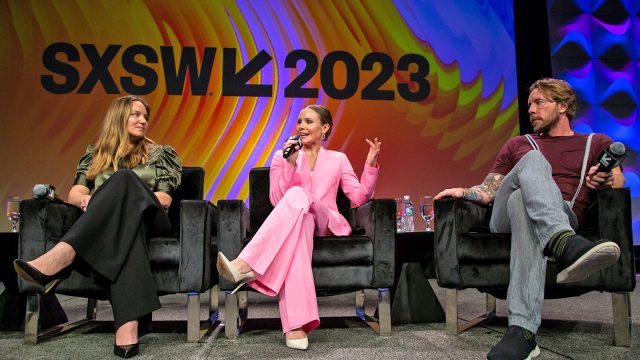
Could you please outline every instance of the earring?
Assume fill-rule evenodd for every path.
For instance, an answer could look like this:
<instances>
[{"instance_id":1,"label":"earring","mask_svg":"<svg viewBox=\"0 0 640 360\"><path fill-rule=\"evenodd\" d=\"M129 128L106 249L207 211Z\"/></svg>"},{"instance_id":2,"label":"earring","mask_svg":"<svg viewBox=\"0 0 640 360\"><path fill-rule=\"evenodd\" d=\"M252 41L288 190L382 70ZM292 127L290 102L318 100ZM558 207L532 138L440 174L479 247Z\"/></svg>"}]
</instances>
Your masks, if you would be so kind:
<instances>
[{"instance_id":1,"label":"earring","mask_svg":"<svg viewBox=\"0 0 640 360\"><path fill-rule=\"evenodd\" d=\"M326 141L326 134L324 131L321 136L322 141Z\"/></svg>"}]
</instances>

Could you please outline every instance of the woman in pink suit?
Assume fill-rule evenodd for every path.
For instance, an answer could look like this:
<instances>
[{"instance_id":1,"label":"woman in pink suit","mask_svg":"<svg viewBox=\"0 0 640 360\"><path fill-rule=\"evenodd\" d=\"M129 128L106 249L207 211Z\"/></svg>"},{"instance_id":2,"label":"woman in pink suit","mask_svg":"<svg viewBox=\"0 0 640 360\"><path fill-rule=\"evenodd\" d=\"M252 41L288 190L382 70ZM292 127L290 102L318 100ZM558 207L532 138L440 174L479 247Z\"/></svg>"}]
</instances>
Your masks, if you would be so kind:
<instances>
[{"instance_id":1,"label":"woman in pink suit","mask_svg":"<svg viewBox=\"0 0 640 360\"><path fill-rule=\"evenodd\" d=\"M274 209L250 242L234 261L230 261L220 252L218 256L217 268L222 276L240 285L249 281L249 286L264 294L279 297L279 306L282 325L287 347L304 350L308 347L307 333L319 326L319 319L311 263L314 235L347 235L351 233L351 227L337 209L336 197L339 186L356 207L373 197L378 174L377 159L381 144L376 137L373 142L366 140L370 147L361 181L356 176L350 163L345 154L325 149L321 144L331 134L332 118L328 109L319 105L309 105L300 112L297 123L297 130L302 146L300 150L296 140L287 140L282 150L278 150L272 158L270 173L270 198ZM283 155L284 150L294 145L292 154L285 159Z\"/></svg>"}]
</instances>

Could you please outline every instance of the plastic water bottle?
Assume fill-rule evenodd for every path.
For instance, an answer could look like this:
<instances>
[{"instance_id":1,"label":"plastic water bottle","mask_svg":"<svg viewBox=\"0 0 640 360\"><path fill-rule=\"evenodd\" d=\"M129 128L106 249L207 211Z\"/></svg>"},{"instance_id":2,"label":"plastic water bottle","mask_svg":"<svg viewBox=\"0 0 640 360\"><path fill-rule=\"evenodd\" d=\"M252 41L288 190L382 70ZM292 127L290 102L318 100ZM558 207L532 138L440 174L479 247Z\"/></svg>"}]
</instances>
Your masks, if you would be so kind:
<instances>
[{"instance_id":1,"label":"plastic water bottle","mask_svg":"<svg viewBox=\"0 0 640 360\"><path fill-rule=\"evenodd\" d=\"M404 232L404 199L402 198L397 198L395 199L396 203L396 232L401 233L399 232Z\"/></svg>"},{"instance_id":2,"label":"plastic water bottle","mask_svg":"<svg viewBox=\"0 0 640 360\"><path fill-rule=\"evenodd\" d=\"M413 204L411 200L409 195L404 195L403 199L404 207L403 220L402 218L403 230L406 232L414 232L414 224L413 220L414 210Z\"/></svg>"}]
</instances>

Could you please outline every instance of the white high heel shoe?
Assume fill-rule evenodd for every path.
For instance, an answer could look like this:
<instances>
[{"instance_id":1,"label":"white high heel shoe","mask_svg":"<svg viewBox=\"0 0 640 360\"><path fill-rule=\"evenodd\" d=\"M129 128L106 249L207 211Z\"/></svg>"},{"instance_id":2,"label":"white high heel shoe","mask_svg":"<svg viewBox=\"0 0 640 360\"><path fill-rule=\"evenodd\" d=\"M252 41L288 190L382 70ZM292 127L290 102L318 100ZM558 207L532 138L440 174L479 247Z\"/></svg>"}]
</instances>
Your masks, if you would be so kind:
<instances>
[{"instance_id":1,"label":"white high heel shoe","mask_svg":"<svg viewBox=\"0 0 640 360\"><path fill-rule=\"evenodd\" d=\"M230 261L225 257L223 253L219 252L216 265L219 273L221 275L226 279L232 282L237 284L236 288L230 293L233 294L241 287L246 283L251 281L255 279L255 275L253 271L250 271L246 273L240 273Z\"/></svg>"},{"instance_id":2,"label":"white high heel shoe","mask_svg":"<svg viewBox=\"0 0 640 360\"><path fill-rule=\"evenodd\" d=\"M305 338L299 339L295 339L289 340L291 339L286 339L286 346L293 349L302 350L306 350L308 347L308 339L306 336Z\"/></svg>"}]
</instances>

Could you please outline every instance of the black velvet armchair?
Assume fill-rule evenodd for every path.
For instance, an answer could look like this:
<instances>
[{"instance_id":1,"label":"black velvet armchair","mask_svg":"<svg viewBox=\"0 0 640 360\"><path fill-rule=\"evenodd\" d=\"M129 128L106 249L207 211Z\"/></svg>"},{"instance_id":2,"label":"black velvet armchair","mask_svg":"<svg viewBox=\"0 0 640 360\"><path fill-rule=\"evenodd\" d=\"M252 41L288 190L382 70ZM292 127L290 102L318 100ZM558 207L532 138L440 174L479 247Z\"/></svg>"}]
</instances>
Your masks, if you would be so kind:
<instances>
[{"instance_id":1,"label":"black velvet armchair","mask_svg":"<svg viewBox=\"0 0 640 360\"><path fill-rule=\"evenodd\" d=\"M210 290L210 315L209 322L217 322L218 290L213 288L217 283L218 277L215 265L211 260L217 253L217 210L210 202L203 200L204 168L183 167L181 184L176 190L168 213L172 226L172 235L163 237L154 237L149 239L149 254L152 272L160 295L180 293L187 294L187 341L192 342L198 341L202 335L199 316L200 294ZM63 236L83 212L73 205L46 199L29 199L21 202L19 250L18 257L24 260L34 259L53 247ZM74 264L76 271L56 288L55 293L88 298L86 319L60 325L38 333L40 312L40 287L19 279L19 288L22 293L27 293L27 309L25 321L25 343L34 344L40 340L74 328L94 319L96 315L96 300L107 300L108 288L98 276L77 261Z\"/></svg>"},{"instance_id":2,"label":"black velvet armchair","mask_svg":"<svg viewBox=\"0 0 640 360\"><path fill-rule=\"evenodd\" d=\"M495 298L505 299L509 280L510 234L489 234L488 226L492 207L481 206L466 200L450 198L445 198L435 202L435 211L437 215L435 233L435 254L437 279L439 286L446 288L446 331L450 334L456 334L489 318L495 316L496 305ZM615 241L621 249L621 256L617 263L594 274L583 281L565 284L556 284L557 267L555 263L549 262L546 275L545 298L554 298L578 296L591 291L610 292L612 296L614 331L614 341L616 346L630 346L631 327L630 294L635 288L635 264L631 223L631 201L629 188L603 190L596 192L594 201L588 210L586 219L578 233L591 240L597 240L603 238ZM466 288L474 288L487 293L487 304L486 313L482 316L459 326L457 312L457 291Z\"/></svg>"},{"instance_id":3,"label":"black velvet armchair","mask_svg":"<svg viewBox=\"0 0 640 360\"><path fill-rule=\"evenodd\" d=\"M349 236L337 236L315 237L312 259L312 268L316 289L319 296L356 291L356 314L381 335L389 335L391 331L389 288L393 285L395 266L395 201L391 199L372 199L355 209L351 209L351 203L340 189L337 199L338 208L352 226L353 234ZM237 257L243 248L250 240L273 209L269 196L269 167L251 169L249 181L250 191L249 199L250 209L240 200L219 200L218 205L220 212L219 235L219 249L230 259ZM220 290L225 291L225 337L235 339L246 319L247 310L246 290L232 295L233 284L220 277ZM364 289L378 289L378 323L364 313Z\"/></svg>"}]
</instances>

